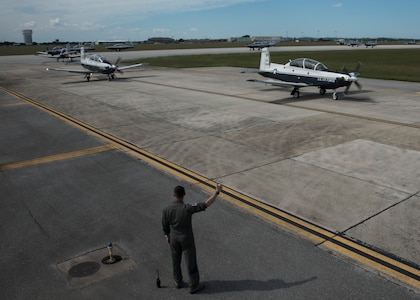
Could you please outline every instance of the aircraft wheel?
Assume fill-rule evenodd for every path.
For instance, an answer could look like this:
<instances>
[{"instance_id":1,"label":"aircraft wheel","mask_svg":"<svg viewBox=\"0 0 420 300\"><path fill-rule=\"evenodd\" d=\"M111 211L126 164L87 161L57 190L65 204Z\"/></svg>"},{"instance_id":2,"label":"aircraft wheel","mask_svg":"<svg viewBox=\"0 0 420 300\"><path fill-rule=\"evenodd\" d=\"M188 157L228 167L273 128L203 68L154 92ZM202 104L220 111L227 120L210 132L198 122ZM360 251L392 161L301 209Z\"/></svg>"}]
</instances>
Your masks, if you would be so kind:
<instances>
[{"instance_id":1,"label":"aircraft wheel","mask_svg":"<svg viewBox=\"0 0 420 300\"><path fill-rule=\"evenodd\" d=\"M320 91L320 95L324 95L326 92L327 91L323 88L320 88L319 93Z\"/></svg>"},{"instance_id":2,"label":"aircraft wheel","mask_svg":"<svg viewBox=\"0 0 420 300\"><path fill-rule=\"evenodd\" d=\"M332 97L334 101L335 100L338 100L338 96L337 93L334 92Z\"/></svg>"},{"instance_id":3,"label":"aircraft wheel","mask_svg":"<svg viewBox=\"0 0 420 300\"><path fill-rule=\"evenodd\" d=\"M300 92L298 91L296 91L293 93L293 97L296 99L298 99L300 96Z\"/></svg>"}]
</instances>

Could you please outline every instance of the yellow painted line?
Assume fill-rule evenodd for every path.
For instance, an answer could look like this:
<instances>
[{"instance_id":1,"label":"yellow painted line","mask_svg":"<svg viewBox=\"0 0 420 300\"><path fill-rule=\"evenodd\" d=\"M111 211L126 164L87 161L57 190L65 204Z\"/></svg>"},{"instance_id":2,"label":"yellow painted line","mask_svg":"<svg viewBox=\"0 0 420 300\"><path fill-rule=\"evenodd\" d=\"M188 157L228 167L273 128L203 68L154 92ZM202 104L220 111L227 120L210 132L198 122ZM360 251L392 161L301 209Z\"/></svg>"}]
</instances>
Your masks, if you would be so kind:
<instances>
[{"instance_id":1,"label":"yellow painted line","mask_svg":"<svg viewBox=\"0 0 420 300\"><path fill-rule=\"evenodd\" d=\"M28 160L10 163L0 165L0 171L5 171L37 165L54 162L68 159L75 158L102 152L107 151L114 149L111 145L105 145L101 146L95 147L76 151L65 153L58 154L44 157L36 158Z\"/></svg>"},{"instance_id":2,"label":"yellow painted line","mask_svg":"<svg viewBox=\"0 0 420 300\"><path fill-rule=\"evenodd\" d=\"M17 103L12 103L0 104L0 107L9 107L21 105L27 105L27 103L21 102L15 102Z\"/></svg>"},{"instance_id":3,"label":"yellow painted line","mask_svg":"<svg viewBox=\"0 0 420 300\"><path fill-rule=\"evenodd\" d=\"M420 288L420 281L408 275L410 273L418 277L420 276L420 270L416 268L400 262L357 243L339 236L337 236L332 239L326 241L323 245L345 255L345 256L350 257L374 268L382 272L418 288ZM342 244L348 246L343 248Z\"/></svg>"},{"instance_id":4,"label":"yellow painted line","mask_svg":"<svg viewBox=\"0 0 420 300\"><path fill-rule=\"evenodd\" d=\"M252 213L310 239L315 242L362 263L415 287L420 288L419 269L387 256L352 240L347 239L336 234L290 214L240 193L224 186L221 196L225 199L236 204ZM209 191L213 191L216 182L146 151L126 141L124 141L80 121L14 92L3 89L5 91L19 98L45 110L70 123L86 131L110 142L113 147L120 149L158 168L199 186L203 189Z\"/></svg>"}]
</instances>

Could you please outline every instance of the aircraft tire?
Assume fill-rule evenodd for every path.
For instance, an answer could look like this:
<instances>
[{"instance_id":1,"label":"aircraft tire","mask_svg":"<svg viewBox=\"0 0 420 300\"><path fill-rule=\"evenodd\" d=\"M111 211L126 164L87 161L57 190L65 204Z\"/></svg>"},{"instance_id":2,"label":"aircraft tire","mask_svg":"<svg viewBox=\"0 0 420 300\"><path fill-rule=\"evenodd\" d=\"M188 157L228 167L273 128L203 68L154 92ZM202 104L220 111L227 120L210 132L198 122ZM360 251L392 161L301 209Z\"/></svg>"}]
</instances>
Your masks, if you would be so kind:
<instances>
[{"instance_id":1,"label":"aircraft tire","mask_svg":"<svg viewBox=\"0 0 420 300\"><path fill-rule=\"evenodd\" d=\"M300 92L298 91L296 91L293 93L293 97L296 99L298 99L300 96Z\"/></svg>"},{"instance_id":2,"label":"aircraft tire","mask_svg":"<svg viewBox=\"0 0 420 300\"><path fill-rule=\"evenodd\" d=\"M338 96L337 93L334 92L332 97L334 101L335 100L338 100Z\"/></svg>"},{"instance_id":3,"label":"aircraft tire","mask_svg":"<svg viewBox=\"0 0 420 300\"><path fill-rule=\"evenodd\" d=\"M326 89L322 88L320 88L319 93L320 91L320 95L325 95L326 91Z\"/></svg>"}]
</instances>

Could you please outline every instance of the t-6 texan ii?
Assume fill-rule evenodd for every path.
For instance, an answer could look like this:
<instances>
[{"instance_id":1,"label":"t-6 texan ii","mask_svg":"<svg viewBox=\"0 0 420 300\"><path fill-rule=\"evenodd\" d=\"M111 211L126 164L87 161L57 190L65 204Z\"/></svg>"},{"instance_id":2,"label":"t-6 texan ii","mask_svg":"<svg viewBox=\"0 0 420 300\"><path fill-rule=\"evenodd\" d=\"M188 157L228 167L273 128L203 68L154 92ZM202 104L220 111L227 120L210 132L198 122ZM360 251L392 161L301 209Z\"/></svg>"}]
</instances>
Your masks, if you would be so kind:
<instances>
[{"instance_id":1,"label":"t-6 texan ii","mask_svg":"<svg viewBox=\"0 0 420 300\"><path fill-rule=\"evenodd\" d=\"M276 86L289 87L293 87L291 94L295 98L299 98L300 94L299 89L305 87L318 87L321 95L325 94L327 89L334 89L332 99L338 100L336 89L341 87L345 87L345 94L354 82L359 89L362 88L358 82L359 73L357 71L348 73L329 70L325 65L320 62L307 58L299 58L292 60L285 65L273 63L271 63L269 49L264 47L261 51L261 56L259 74L269 79L250 79L247 81L255 82L259 82ZM356 69L358 70L361 64L359 63Z\"/></svg>"},{"instance_id":2,"label":"t-6 texan ii","mask_svg":"<svg viewBox=\"0 0 420 300\"><path fill-rule=\"evenodd\" d=\"M115 78L115 72L123 73L122 71L133 68L141 67L147 65L146 63L135 64L127 66L119 67L118 64L121 58L119 57L114 64L110 63L105 57L99 54L94 54L87 57L85 55L84 49L82 46L81 51L80 61L82 66L86 70L80 69L54 68L47 68L47 70L62 71L85 74L85 78L89 81L92 74L95 73L106 74L109 81Z\"/></svg>"}]
</instances>

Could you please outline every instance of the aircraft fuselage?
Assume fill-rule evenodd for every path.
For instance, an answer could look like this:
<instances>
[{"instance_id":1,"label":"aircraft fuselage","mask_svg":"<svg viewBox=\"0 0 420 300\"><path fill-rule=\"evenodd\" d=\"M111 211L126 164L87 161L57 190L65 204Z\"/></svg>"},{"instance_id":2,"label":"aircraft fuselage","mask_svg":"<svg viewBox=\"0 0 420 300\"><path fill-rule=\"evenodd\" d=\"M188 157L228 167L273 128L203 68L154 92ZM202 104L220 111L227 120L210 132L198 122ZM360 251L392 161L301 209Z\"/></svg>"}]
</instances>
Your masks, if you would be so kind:
<instances>
[{"instance_id":1,"label":"aircraft fuselage","mask_svg":"<svg viewBox=\"0 0 420 300\"><path fill-rule=\"evenodd\" d=\"M286 65L276 64L271 64L270 70L264 70L259 72L259 74L265 77L286 82L294 83L299 84L305 84L309 86L317 86L321 88L328 89L335 89L347 86L351 83L349 75L345 73L341 73L327 70L325 71L319 71L311 69L302 68L298 67L294 67L287 64Z\"/></svg>"}]
</instances>

